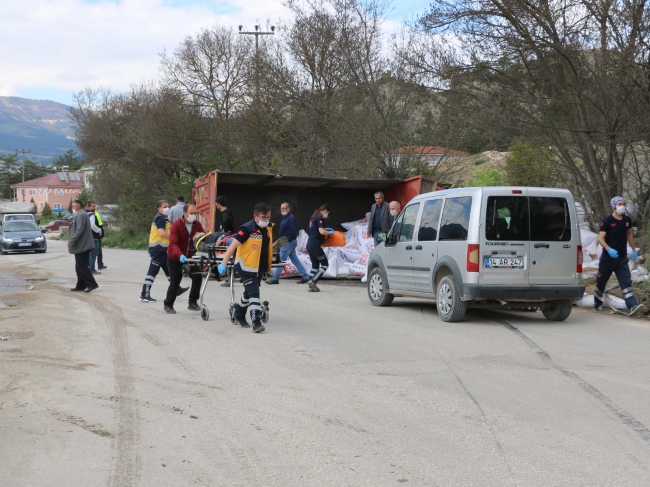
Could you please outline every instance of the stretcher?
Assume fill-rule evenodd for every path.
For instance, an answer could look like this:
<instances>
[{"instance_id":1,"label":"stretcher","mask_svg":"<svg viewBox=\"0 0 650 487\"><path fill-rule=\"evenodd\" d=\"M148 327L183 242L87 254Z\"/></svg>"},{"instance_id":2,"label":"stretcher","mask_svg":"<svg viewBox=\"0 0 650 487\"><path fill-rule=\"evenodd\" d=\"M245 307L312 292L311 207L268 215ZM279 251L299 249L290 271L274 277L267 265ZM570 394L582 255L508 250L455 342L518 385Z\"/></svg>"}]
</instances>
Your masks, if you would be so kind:
<instances>
[{"instance_id":1,"label":"stretcher","mask_svg":"<svg viewBox=\"0 0 650 487\"><path fill-rule=\"evenodd\" d=\"M224 278L228 279L230 291L230 301L229 312L231 323L236 323L235 310L236 306L234 286L234 263L235 259L233 254L228 263L223 262L223 256L228 248L227 246L208 245L203 247L203 253L187 259L182 268L182 273L185 278L195 274L201 274L203 280L200 291L199 302L201 317L206 322L209 318L209 309L203 302L205 293L210 280L215 280L219 282ZM272 268L284 268L289 262L281 262L279 258L279 253L273 253L273 259ZM262 304L262 321L267 324L269 317L269 302L265 300ZM224 276L219 275L217 269L218 265L223 263L227 266L227 270Z\"/></svg>"}]
</instances>

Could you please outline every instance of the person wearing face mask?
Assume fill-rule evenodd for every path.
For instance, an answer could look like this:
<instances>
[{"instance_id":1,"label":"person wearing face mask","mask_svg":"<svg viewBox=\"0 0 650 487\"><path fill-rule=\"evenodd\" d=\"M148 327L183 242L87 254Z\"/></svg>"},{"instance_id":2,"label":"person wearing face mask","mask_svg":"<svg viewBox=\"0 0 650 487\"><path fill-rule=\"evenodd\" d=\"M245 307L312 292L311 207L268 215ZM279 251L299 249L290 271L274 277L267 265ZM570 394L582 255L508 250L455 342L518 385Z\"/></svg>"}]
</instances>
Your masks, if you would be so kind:
<instances>
[{"instance_id":1,"label":"person wearing face mask","mask_svg":"<svg viewBox=\"0 0 650 487\"><path fill-rule=\"evenodd\" d=\"M234 214L232 210L228 209L227 205L227 201L225 196L220 196L216 198L216 206L221 215L220 231L224 232L227 234L231 234L235 232L235 225Z\"/></svg>"},{"instance_id":2,"label":"person wearing face mask","mask_svg":"<svg viewBox=\"0 0 650 487\"><path fill-rule=\"evenodd\" d=\"M165 200L160 200L157 204L157 212L152 223L150 232L148 252L150 259L150 263L148 271L143 284L140 296L140 301L146 303L155 303L157 300L151 297L151 288L161 268L169 281L169 274L167 266L167 249L169 245L170 225L167 218L170 211L170 204ZM179 287L179 296L187 291L190 288L183 288Z\"/></svg>"},{"instance_id":3,"label":"person wearing face mask","mask_svg":"<svg viewBox=\"0 0 650 487\"><path fill-rule=\"evenodd\" d=\"M384 195L381 191L374 194L375 202L371 208L370 217L368 225L368 234L372 236L376 247L378 244L377 234L381 232L388 232L390 229L390 213L388 205L385 204Z\"/></svg>"},{"instance_id":4,"label":"person wearing face mask","mask_svg":"<svg viewBox=\"0 0 650 487\"><path fill-rule=\"evenodd\" d=\"M82 202L79 200L75 200L72 205L74 215L69 230L68 247L69 253L75 255L75 269L77 276L77 283L75 287L70 290L74 292L84 291L88 294L99 287L90 270L89 261L90 252L95 249L95 244L88 214L82 210Z\"/></svg>"},{"instance_id":5,"label":"person wearing face mask","mask_svg":"<svg viewBox=\"0 0 650 487\"><path fill-rule=\"evenodd\" d=\"M291 211L291 205L287 202L283 202L280 208L283 219L280 225L279 238L286 237L288 242L280 249L280 261L285 262L289 259L294 265L302 278L296 282L303 285L309 281L309 277L296 254L298 231L296 218ZM271 279L265 280L266 284L278 284L280 275L282 271L281 267L274 270Z\"/></svg>"},{"instance_id":6,"label":"person wearing face mask","mask_svg":"<svg viewBox=\"0 0 650 487\"><path fill-rule=\"evenodd\" d=\"M401 210L401 206L399 202L395 201L392 201L389 206L390 212L390 226L391 228L395 219L399 214Z\"/></svg>"},{"instance_id":7,"label":"person wearing face mask","mask_svg":"<svg viewBox=\"0 0 650 487\"><path fill-rule=\"evenodd\" d=\"M321 246L324 242L325 235L333 235L335 231L331 228L326 228L326 221L330 212L330 205L324 204L314 211L310 220L307 245L306 246L312 265L310 272L310 279L308 282L308 290L311 292L320 292L317 284L320 279L328 269L328 260Z\"/></svg>"},{"instance_id":8,"label":"person wearing face mask","mask_svg":"<svg viewBox=\"0 0 650 487\"><path fill-rule=\"evenodd\" d=\"M601 222L598 240L599 244L604 248L599 262L599 266L594 297L594 310L603 313L603 292L611 274L615 273L620 285L624 299L630 315L636 314L643 305L639 305L634 295L627 255L627 244L629 243L632 249L632 261L636 262L637 256L632 228L632 219L625 214L625 199L617 195L610 202L613 212Z\"/></svg>"},{"instance_id":9,"label":"person wearing face mask","mask_svg":"<svg viewBox=\"0 0 650 487\"><path fill-rule=\"evenodd\" d=\"M194 204L186 204L181 218L174 221L170 228L169 237L169 244L167 248L167 262L170 279L169 285L164 303L164 312L175 315L174 303L178 295L179 288L182 278L182 265L196 253L192 241L197 233L205 233L201 223L197 221L198 211ZM199 299L202 277L201 273L192 273L190 277L192 282L188 302L188 310L195 311L201 311L197 301Z\"/></svg>"},{"instance_id":10,"label":"person wearing face mask","mask_svg":"<svg viewBox=\"0 0 650 487\"><path fill-rule=\"evenodd\" d=\"M260 285L263 275L272 270L272 232L270 227L271 209L267 203L258 203L254 209L253 219L241 226L223 257L223 262L227 263L235 255L235 270L241 275L244 291L235 310L236 323L243 327L251 326L246 320L246 312L248 309L252 322L252 331L258 334L266 329L261 321L262 315L262 310L260 298ZM218 265L218 272L223 276L226 272L227 268L226 264L222 263Z\"/></svg>"}]
</instances>

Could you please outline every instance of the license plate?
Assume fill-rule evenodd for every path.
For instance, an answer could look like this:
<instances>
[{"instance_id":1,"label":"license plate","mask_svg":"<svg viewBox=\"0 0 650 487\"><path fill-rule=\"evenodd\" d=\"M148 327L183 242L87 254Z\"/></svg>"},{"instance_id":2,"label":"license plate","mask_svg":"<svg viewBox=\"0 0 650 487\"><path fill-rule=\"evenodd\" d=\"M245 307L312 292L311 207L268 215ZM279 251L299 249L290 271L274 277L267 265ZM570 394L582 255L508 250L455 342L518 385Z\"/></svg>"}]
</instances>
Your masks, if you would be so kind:
<instances>
[{"instance_id":1,"label":"license plate","mask_svg":"<svg viewBox=\"0 0 650 487\"><path fill-rule=\"evenodd\" d=\"M485 268L524 268L524 258L485 258Z\"/></svg>"},{"instance_id":2,"label":"license plate","mask_svg":"<svg viewBox=\"0 0 650 487\"><path fill-rule=\"evenodd\" d=\"M19 243L18 245L19 247L23 247L32 246L32 244L30 243Z\"/></svg>"}]
</instances>

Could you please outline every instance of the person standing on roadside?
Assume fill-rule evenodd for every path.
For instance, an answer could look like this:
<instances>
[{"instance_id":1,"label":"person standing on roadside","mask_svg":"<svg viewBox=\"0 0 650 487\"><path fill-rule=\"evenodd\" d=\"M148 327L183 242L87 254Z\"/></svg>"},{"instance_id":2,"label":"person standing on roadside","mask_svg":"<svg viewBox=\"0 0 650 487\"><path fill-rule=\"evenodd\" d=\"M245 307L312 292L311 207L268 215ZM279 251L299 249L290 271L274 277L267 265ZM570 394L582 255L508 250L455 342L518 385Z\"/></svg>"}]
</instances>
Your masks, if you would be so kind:
<instances>
[{"instance_id":1,"label":"person standing on roadside","mask_svg":"<svg viewBox=\"0 0 650 487\"><path fill-rule=\"evenodd\" d=\"M177 195L177 202L175 206L171 208L168 217L169 223L172 224L176 220L182 217L184 212L185 204L183 195Z\"/></svg>"},{"instance_id":2,"label":"person standing on roadside","mask_svg":"<svg viewBox=\"0 0 650 487\"><path fill-rule=\"evenodd\" d=\"M630 316L635 314L645 305L639 305L634 295L627 255L627 244L629 243L632 249L632 261L636 262L637 256L632 228L632 219L625 214L625 199L617 195L610 202L613 212L601 222L598 239L599 244L604 248L600 259L594 296L594 311L603 312L603 294L607 283L612 273L616 274Z\"/></svg>"},{"instance_id":3,"label":"person standing on roadside","mask_svg":"<svg viewBox=\"0 0 650 487\"><path fill-rule=\"evenodd\" d=\"M96 221L97 226L101 229L101 235L99 241L99 247L97 257L97 266L98 270L104 270L108 267L104 265L103 256L103 252L102 241L105 236L105 229L100 215L96 208L96 203L94 213Z\"/></svg>"},{"instance_id":4,"label":"person standing on roadside","mask_svg":"<svg viewBox=\"0 0 650 487\"><path fill-rule=\"evenodd\" d=\"M296 218L291 211L290 203L286 202L281 205L281 212L283 219L280 225L279 238L286 237L288 242L280 249L280 261L285 262L289 259L297 269L301 277L297 284L306 284L309 280L309 276L306 272L299 259L296 252L298 231ZM272 278L265 280L266 284L278 284L280 275L283 269L277 267L272 274Z\"/></svg>"},{"instance_id":5,"label":"person standing on roadside","mask_svg":"<svg viewBox=\"0 0 650 487\"><path fill-rule=\"evenodd\" d=\"M371 208L370 217L368 225L368 234L372 236L376 247L378 245L377 234L381 232L389 232L391 223L390 220L390 211L388 206L384 200L384 195L381 191L374 194L375 202Z\"/></svg>"},{"instance_id":6,"label":"person standing on roadside","mask_svg":"<svg viewBox=\"0 0 650 487\"><path fill-rule=\"evenodd\" d=\"M152 223L150 231L148 253L150 260L149 268L143 284L140 297L140 301L146 303L153 303L157 301L151 297L151 288L155 280L157 275L162 268L169 281L169 273L167 265L167 249L169 245L170 229L170 224L167 219L170 210L169 203L165 200L159 200L157 206L157 212ZM179 286L177 296L184 294L190 288L183 288Z\"/></svg>"},{"instance_id":7,"label":"person standing on roadside","mask_svg":"<svg viewBox=\"0 0 650 487\"><path fill-rule=\"evenodd\" d=\"M308 282L308 291L313 292L320 292L317 284L320 279L328 269L328 260L321 246L324 242L325 235L333 235L335 231L331 228L325 228L326 222L330 212L330 206L324 203L315 211L310 220L308 238L306 247L311 261L312 267L310 271L310 278Z\"/></svg>"},{"instance_id":8,"label":"person standing on roadside","mask_svg":"<svg viewBox=\"0 0 650 487\"><path fill-rule=\"evenodd\" d=\"M167 263L170 276L170 282L164 302L164 311L170 314L175 314L174 303L178 295L179 286L182 279L182 265L196 253L192 243L194 236L198 233L205 233L201 223L197 221L198 211L195 205L187 204L184 208L183 215L172 224L170 228L169 244L167 248ZM197 301L199 299L202 277L201 273L193 273L190 277L192 281L188 305L188 310L195 311L201 311Z\"/></svg>"},{"instance_id":9,"label":"person standing on roadside","mask_svg":"<svg viewBox=\"0 0 650 487\"><path fill-rule=\"evenodd\" d=\"M92 274L102 274L96 270L96 262L99 250L102 231L97 224L95 213L96 207L93 201L88 201L86 205L86 211L89 217L90 226L95 246L94 250L90 252L89 262L90 270Z\"/></svg>"},{"instance_id":10,"label":"person standing on roadside","mask_svg":"<svg viewBox=\"0 0 650 487\"><path fill-rule=\"evenodd\" d=\"M235 233L235 225L234 214L232 210L228 209L227 205L227 201L225 196L220 196L216 198L216 208L220 211L221 215L221 219L220 230L221 231L227 234L231 234Z\"/></svg>"},{"instance_id":11,"label":"person standing on roadside","mask_svg":"<svg viewBox=\"0 0 650 487\"><path fill-rule=\"evenodd\" d=\"M90 253L95 247L88 214L83 210L83 206L81 200L76 200L72 202L73 218L69 229L68 248L69 253L75 255L75 269L77 276L77 285L70 291L84 291L88 293L98 288L98 285L93 276L90 270L89 263L89 257Z\"/></svg>"},{"instance_id":12,"label":"person standing on roadside","mask_svg":"<svg viewBox=\"0 0 650 487\"><path fill-rule=\"evenodd\" d=\"M401 205L400 203L396 201L392 201L389 206L390 214L390 225L389 229L393 224L395 219L399 214L401 210Z\"/></svg>"},{"instance_id":13,"label":"person standing on roadside","mask_svg":"<svg viewBox=\"0 0 650 487\"><path fill-rule=\"evenodd\" d=\"M271 271L272 265L272 232L269 226L271 217L271 207L265 203L257 203L254 209L254 218L240 227L232 242L223 256L222 262L218 267L219 274L224 275L227 269L227 264L236 251L234 270L241 274L244 291L238 304L235 309L235 319L243 328L251 326L246 320L246 311L249 311L252 322L252 331L256 333L264 332L265 328L261 321L262 317L262 310L260 298L260 283L264 274Z\"/></svg>"}]
</instances>

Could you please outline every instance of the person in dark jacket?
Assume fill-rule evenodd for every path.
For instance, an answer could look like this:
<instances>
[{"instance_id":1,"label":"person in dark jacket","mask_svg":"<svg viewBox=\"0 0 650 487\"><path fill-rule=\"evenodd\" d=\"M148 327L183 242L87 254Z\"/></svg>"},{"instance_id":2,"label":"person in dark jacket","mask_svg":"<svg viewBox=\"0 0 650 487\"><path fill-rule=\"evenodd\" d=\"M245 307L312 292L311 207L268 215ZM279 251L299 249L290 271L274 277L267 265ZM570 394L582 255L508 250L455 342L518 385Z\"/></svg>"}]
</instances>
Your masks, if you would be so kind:
<instances>
[{"instance_id":1,"label":"person in dark jacket","mask_svg":"<svg viewBox=\"0 0 650 487\"><path fill-rule=\"evenodd\" d=\"M187 204L184 208L183 215L171 225L169 235L169 244L167 248L167 262L170 279L169 285L164 303L164 311L171 314L175 314L174 303L178 294L178 290L182 277L182 265L196 253L191 241L197 233L205 233L201 223L197 221L198 211L195 205ZM199 297L202 278L201 273L192 273L191 278L192 282L189 296L188 309L192 311L201 311L197 301Z\"/></svg>"},{"instance_id":2,"label":"person in dark jacket","mask_svg":"<svg viewBox=\"0 0 650 487\"><path fill-rule=\"evenodd\" d=\"M96 221L97 226L101 229L101 235L99 241L99 245L97 257L97 268L100 270L104 270L108 268L104 263L103 258L103 254L102 241L106 235L105 228L101 216L97 210L97 207L95 203L94 208L94 214Z\"/></svg>"},{"instance_id":3,"label":"person in dark jacket","mask_svg":"<svg viewBox=\"0 0 650 487\"><path fill-rule=\"evenodd\" d=\"M88 201L86 204L86 211L89 217L90 227L92 231L95 247L90 253L89 260L89 266L92 274L102 274L96 270L96 263L100 245L100 240L103 232L99 226L98 226L95 214L96 207L94 202Z\"/></svg>"},{"instance_id":4,"label":"person in dark jacket","mask_svg":"<svg viewBox=\"0 0 650 487\"><path fill-rule=\"evenodd\" d=\"M636 261L637 257L632 227L632 219L626 215L625 199L617 195L610 202L613 212L601 222L600 227L598 241L603 248L602 254L600 259L595 291L594 292L594 310L603 313L603 292L611 274L615 273L620 285L623 296L630 315L636 314L645 305L639 305L634 294L627 254L627 244L629 243L632 249L632 262Z\"/></svg>"},{"instance_id":5,"label":"person in dark jacket","mask_svg":"<svg viewBox=\"0 0 650 487\"><path fill-rule=\"evenodd\" d=\"M234 214L232 210L228 209L227 205L227 201L225 196L220 196L216 198L216 206L219 211L221 215L220 231L224 232L227 234L233 234L236 228L235 223Z\"/></svg>"},{"instance_id":6,"label":"person in dark jacket","mask_svg":"<svg viewBox=\"0 0 650 487\"><path fill-rule=\"evenodd\" d=\"M376 192L374 196L375 198L375 204L372 204L368 226L368 234L372 236L376 247L378 243L377 234L381 232L389 232L391 225L389 205L385 201L383 192Z\"/></svg>"},{"instance_id":7,"label":"person in dark jacket","mask_svg":"<svg viewBox=\"0 0 650 487\"><path fill-rule=\"evenodd\" d=\"M296 252L298 232L297 222L296 218L291 211L291 206L288 202L284 202L280 208L283 219L280 225L279 238L286 237L288 242L280 249L280 261L285 262L289 259L294 265L302 278L296 283L303 284L309 282L309 277L299 259ZM271 278L264 281L268 284L278 284L280 275L283 270L280 268L276 268L273 273Z\"/></svg>"},{"instance_id":8,"label":"person in dark jacket","mask_svg":"<svg viewBox=\"0 0 650 487\"><path fill-rule=\"evenodd\" d=\"M312 267L310 271L310 278L308 282L308 290L311 292L320 292L317 284L320 279L328 269L329 264L326 256L321 246L324 242L325 235L330 235L334 234L334 229L325 227L330 211L330 206L326 204L322 204L314 213L311 217L307 243L306 247L311 261Z\"/></svg>"},{"instance_id":9,"label":"person in dark jacket","mask_svg":"<svg viewBox=\"0 0 650 487\"><path fill-rule=\"evenodd\" d=\"M75 255L75 269L77 276L77 285L70 291L84 291L88 293L98 288L98 286L89 268L89 257L91 250L95 250L95 245L93 237L88 214L83 210L83 206L81 200L75 200L72 204L73 212L74 216L69 229L68 247L69 253Z\"/></svg>"}]
</instances>

